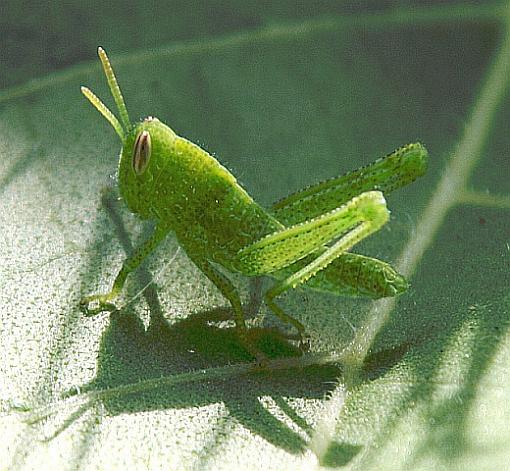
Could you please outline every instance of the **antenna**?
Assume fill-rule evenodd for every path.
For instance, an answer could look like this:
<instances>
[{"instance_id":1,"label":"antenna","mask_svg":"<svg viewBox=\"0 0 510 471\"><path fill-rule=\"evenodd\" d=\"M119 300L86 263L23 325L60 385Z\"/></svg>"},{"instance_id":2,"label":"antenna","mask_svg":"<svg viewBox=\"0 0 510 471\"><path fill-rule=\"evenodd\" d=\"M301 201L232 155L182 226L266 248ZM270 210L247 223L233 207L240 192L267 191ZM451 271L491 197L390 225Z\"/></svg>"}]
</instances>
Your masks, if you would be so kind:
<instances>
[{"instance_id":1,"label":"antenna","mask_svg":"<svg viewBox=\"0 0 510 471\"><path fill-rule=\"evenodd\" d=\"M83 94L91 103L110 123L118 134L122 141L124 141L125 134L123 129L120 123L116 117L92 91L86 87L82 86L81 91Z\"/></svg>"},{"instance_id":2,"label":"antenna","mask_svg":"<svg viewBox=\"0 0 510 471\"><path fill-rule=\"evenodd\" d=\"M98 54L100 59L112 94L120 114L121 123L117 118L110 110L91 90L86 87L82 86L81 91L83 94L91 103L107 120L113 127L123 142L125 138L126 133L128 133L131 126L126 106L117 81L110 62L104 49L98 46Z\"/></svg>"},{"instance_id":3,"label":"antenna","mask_svg":"<svg viewBox=\"0 0 510 471\"><path fill-rule=\"evenodd\" d=\"M106 53L102 47L98 47L98 54L103 66L104 71L112 94L115 101L120 114L121 121L127 131L131 127L130 122L126 106L112 67Z\"/></svg>"}]
</instances>

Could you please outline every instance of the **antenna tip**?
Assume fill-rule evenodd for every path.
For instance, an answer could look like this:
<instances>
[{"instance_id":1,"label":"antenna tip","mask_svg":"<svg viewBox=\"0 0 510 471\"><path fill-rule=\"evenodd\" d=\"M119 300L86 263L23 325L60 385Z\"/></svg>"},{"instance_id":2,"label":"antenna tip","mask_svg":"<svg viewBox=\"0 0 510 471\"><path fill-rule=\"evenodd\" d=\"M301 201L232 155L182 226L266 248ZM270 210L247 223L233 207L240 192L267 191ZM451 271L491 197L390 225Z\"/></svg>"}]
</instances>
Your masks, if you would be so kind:
<instances>
[{"instance_id":1,"label":"antenna tip","mask_svg":"<svg viewBox=\"0 0 510 471\"><path fill-rule=\"evenodd\" d=\"M100 46L98 46L97 52L99 56L104 55L106 54L104 49Z\"/></svg>"}]
</instances>

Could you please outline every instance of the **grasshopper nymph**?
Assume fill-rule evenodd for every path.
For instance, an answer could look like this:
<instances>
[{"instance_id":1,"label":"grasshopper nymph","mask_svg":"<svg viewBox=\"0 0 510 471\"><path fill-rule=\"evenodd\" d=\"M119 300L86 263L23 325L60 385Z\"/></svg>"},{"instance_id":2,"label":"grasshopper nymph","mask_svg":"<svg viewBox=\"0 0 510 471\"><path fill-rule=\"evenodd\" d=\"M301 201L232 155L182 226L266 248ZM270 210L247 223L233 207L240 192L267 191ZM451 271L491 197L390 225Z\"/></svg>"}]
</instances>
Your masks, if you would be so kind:
<instances>
[{"instance_id":1,"label":"grasshopper nymph","mask_svg":"<svg viewBox=\"0 0 510 471\"><path fill-rule=\"evenodd\" d=\"M111 300L119 294L129 273L135 270L169 233L173 232L191 260L211 281L231 304L237 329L244 345L254 356L263 357L249 338L239 294L229 278L216 267L250 276L268 275L277 281L264 295L264 302L282 321L296 327L299 339L305 334L304 326L275 303L276 296L305 282L307 287L335 294L376 298L398 295L407 289L407 281L384 261L348 252L354 245L379 229L387 222L389 214L383 194L410 183L427 170L427 150L419 143L409 144L363 168L303 189L279 201L267 209L257 204L239 184L231 173L202 148L180 136L156 118L150 117L131 125L122 95L105 51L99 47L98 53L120 116L120 121L88 88L82 87L82 92L99 112L109 121L121 139L122 145L118 172L120 193L130 210L145 219L156 221L155 233L125 260L109 293L85 297L80 303L90 315L114 309Z\"/></svg>"}]
</instances>

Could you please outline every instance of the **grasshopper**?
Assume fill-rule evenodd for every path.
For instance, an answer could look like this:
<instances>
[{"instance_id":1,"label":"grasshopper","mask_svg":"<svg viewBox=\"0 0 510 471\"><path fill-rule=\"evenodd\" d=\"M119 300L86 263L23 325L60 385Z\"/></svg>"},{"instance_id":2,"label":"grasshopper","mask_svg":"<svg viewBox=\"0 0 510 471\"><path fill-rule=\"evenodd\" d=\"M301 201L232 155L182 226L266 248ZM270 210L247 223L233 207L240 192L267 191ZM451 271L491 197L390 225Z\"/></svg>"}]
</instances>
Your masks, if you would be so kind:
<instances>
[{"instance_id":1,"label":"grasshopper","mask_svg":"<svg viewBox=\"0 0 510 471\"><path fill-rule=\"evenodd\" d=\"M298 191L266 208L255 202L230 172L205 150L177 134L169 127L154 117L148 117L139 122L131 124L123 97L107 55L102 48L98 48L98 54L120 116L120 120L86 87L81 88L83 94L114 128L122 143L118 172L118 180L121 197L133 213L156 222L154 233L125 260L110 292L82 298L81 305L89 315L116 309L111 301L120 293L127 278L170 232L175 233L179 243L191 260L231 304L237 331L246 349L258 358L264 357L250 340L239 293L224 271L253 276L268 275L277 281L264 294L264 302L280 320L294 327L300 340L306 335L303 324L287 313L276 303L275 298L289 289L304 284L310 288L338 295L380 297L395 296L407 290L408 282L391 265L380 260L349 252L354 245L378 230L389 220L389 214L383 194L408 184L426 172L428 156L426 149L419 143L408 144L367 166Z\"/></svg>"}]
</instances>

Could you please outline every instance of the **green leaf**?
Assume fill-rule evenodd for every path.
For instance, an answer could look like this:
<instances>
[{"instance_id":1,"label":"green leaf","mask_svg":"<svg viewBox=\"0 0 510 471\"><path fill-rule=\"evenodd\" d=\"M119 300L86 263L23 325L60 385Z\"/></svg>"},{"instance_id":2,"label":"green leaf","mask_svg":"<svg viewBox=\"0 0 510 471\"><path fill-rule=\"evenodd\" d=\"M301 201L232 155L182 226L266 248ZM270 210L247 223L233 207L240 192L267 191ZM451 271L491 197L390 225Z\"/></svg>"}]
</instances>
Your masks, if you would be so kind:
<instances>
[{"instance_id":1,"label":"green leaf","mask_svg":"<svg viewBox=\"0 0 510 471\"><path fill-rule=\"evenodd\" d=\"M200 4L158 15L158 9L124 12L61 9L58 41L65 57L53 66L44 44L57 19L50 11L41 17L31 11L18 24L4 20L6 43L0 94L1 327L0 398L3 441L0 447L1 469L313 469L504 469L509 459L510 365L510 210L508 112L510 65L510 6L468 3L406 8L407 2L309 3L256 6L224 0L213 9ZM115 314L86 318L77 307L82 295L108 290L126 254L152 228L128 212L114 190L119 141L112 129L83 98L78 87L85 84L112 106L98 60L91 60L98 44L108 50L132 118L154 115L211 152L236 175L248 192L265 205L303 186L359 167L407 142L422 141L430 151L430 169L425 177L387 198L393 216L384 228L356 250L391 261L411 279L411 289L398 299L376 301L340 298L301 289L283 296L280 302L308 328L312 351L302 356L272 328L283 328L263 304L252 324L261 348L273 359L265 371L256 370L234 333L227 302L189 260L173 236L169 237L137 274L130 277ZM255 283L236 275L234 281L253 315L260 306ZM16 5L10 2L5 18L17 17Z\"/></svg>"}]
</instances>

